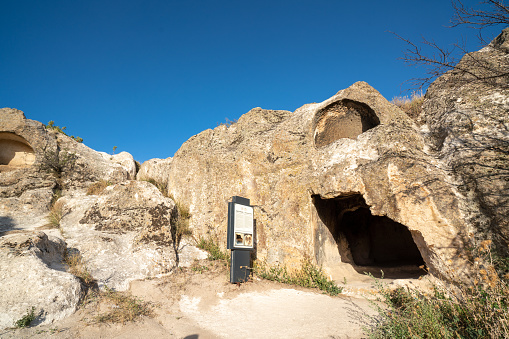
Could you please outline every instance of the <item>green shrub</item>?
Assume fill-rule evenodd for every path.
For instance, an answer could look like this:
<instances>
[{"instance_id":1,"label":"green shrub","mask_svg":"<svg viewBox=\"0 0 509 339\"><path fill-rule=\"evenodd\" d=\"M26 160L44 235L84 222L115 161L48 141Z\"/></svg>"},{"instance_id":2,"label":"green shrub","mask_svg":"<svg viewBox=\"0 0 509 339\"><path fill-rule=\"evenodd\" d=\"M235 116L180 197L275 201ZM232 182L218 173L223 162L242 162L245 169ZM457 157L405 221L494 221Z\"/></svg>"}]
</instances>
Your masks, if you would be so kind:
<instances>
[{"instance_id":1,"label":"green shrub","mask_svg":"<svg viewBox=\"0 0 509 339\"><path fill-rule=\"evenodd\" d=\"M24 328L29 327L31 323L35 318L35 308L33 305L32 308L29 310L27 310L27 314L25 315L20 319L15 322L15 327L18 328Z\"/></svg>"},{"instance_id":2,"label":"green shrub","mask_svg":"<svg viewBox=\"0 0 509 339\"><path fill-rule=\"evenodd\" d=\"M289 272L285 266L269 266L264 263L257 263L255 266L255 273L260 277L268 280L310 288L317 288L333 296L342 293L343 288L338 286L325 275L321 268L314 265L307 259L303 261L300 269L295 271Z\"/></svg>"},{"instance_id":3,"label":"green shrub","mask_svg":"<svg viewBox=\"0 0 509 339\"><path fill-rule=\"evenodd\" d=\"M46 172L50 173L54 175L58 178L60 178L62 173L66 171L71 171L74 167L77 159L77 155L75 153L57 149L51 150L47 148L43 148L41 151L41 160L39 164L39 169Z\"/></svg>"},{"instance_id":4,"label":"green shrub","mask_svg":"<svg viewBox=\"0 0 509 339\"><path fill-rule=\"evenodd\" d=\"M428 293L412 288L404 288L390 289L381 280L375 279L375 284L379 292L378 303L371 304L378 314L373 317L369 317L370 326L364 329L368 332L370 338L509 338L509 289L507 283L499 278L495 269L492 265L479 265L476 277L470 284L462 283L453 284L449 283L434 283L432 292ZM489 250L481 249L489 257ZM487 242L482 242L484 248Z\"/></svg>"},{"instance_id":5,"label":"green shrub","mask_svg":"<svg viewBox=\"0 0 509 339\"><path fill-rule=\"evenodd\" d=\"M62 127L56 126L54 123L54 121L49 121L47 125L46 126L47 129L50 129L56 131L65 135L68 136L64 131L66 130L66 126ZM77 136L76 137L72 135L70 137L79 143L83 143L83 139Z\"/></svg>"},{"instance_id":6,"label":"green shrub","mask_svg":"<svg viewBox=\"0 0 509 339\"><path fill-rule=\"evenodd\" d=\"M208 252L209 254L208 259L211 260L221 260L227 262L229 265L230 258L230 254L226 251L222 251L218 244L216 240L215 240L211 237L207 239L203 238L200 237L200 238L197 244L197 247Z\"/></svg>"}]
</instances>

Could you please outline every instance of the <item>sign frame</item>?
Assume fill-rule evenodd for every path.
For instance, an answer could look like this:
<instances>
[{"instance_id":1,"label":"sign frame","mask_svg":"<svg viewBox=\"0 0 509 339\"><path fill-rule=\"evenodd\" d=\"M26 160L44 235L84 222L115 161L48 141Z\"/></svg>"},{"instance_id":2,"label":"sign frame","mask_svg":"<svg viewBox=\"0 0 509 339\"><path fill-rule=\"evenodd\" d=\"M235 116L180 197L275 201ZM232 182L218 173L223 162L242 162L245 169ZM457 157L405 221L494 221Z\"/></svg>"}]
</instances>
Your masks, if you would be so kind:
<instances>
[{"instance_id":1,"label":"sign frame","mask_svg":"<svg viewBox=\"0 0 509 339\"><path fill-rule=\"evenodd\" d=\"M232 202L228 202L228 221L227 244L227 249L235 250L236 249L252 250L254 247L254 208L250 204L250 200L242 197L232 196Z\"/></svg>"}]
</instances>

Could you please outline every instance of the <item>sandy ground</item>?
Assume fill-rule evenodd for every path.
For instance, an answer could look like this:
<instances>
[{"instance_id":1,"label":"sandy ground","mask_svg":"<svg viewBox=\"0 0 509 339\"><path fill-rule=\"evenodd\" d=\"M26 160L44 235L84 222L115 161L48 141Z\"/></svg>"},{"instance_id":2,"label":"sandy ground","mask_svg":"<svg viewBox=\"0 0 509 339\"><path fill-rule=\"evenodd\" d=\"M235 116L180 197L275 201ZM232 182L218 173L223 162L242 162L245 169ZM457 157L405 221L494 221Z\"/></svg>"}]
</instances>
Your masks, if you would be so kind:
<instances>
[{"instance_id":1,"label":"sandy ground","mask_svg":"<svg viewBox=\"0 0 509 339\"><path fill-rule=\"evenodd\" d=\"M319 290L301 288L258 279L239 285L229 283L228 271L223 263L206 261L197 262L196 267L183 269L162 278L131 282L130 292L135 296L154 304L154 317L144 317L138 321L125 324L105 324L89 323L102 309L93 303L86 304L75 314L54 324L23 329L0 330L0 338L198 338L363 338L363 314L374 314L368 300L357 293L352 293L353 288L347 288L349 296L342 295L334 297L322 294Z\"/></svg>"}]
</instances>

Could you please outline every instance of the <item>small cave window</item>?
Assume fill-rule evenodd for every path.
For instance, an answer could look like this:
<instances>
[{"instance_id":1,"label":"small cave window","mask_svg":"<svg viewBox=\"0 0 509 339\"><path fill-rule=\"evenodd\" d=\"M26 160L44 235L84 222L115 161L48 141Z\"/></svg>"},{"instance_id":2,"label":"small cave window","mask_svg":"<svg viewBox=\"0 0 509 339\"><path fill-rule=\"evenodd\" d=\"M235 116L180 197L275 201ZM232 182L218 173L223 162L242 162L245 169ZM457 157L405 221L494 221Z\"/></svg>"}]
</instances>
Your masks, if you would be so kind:
<instances>
[{"instance_id":1,"label":"small cave window","mask_svg":"<svg viewBox=\"0 0 509 339\"><path fill-rule=\"evenodd\" d=\"M312 196L322 226L326 227L336 242L342 262L350 263L360 272L368 271L380 273L380 269L392 268L392 272L398 271L399 277L404 278L407 272L409 276L419 276L424 274L421 268L425 263L409 229L404 225L384 216L376 216L372 214L361 194L353 194L330 199L322 199L318 196Z\"/></svg>"},{"instance_id":2,"label":"small cave window","mask_svg":"<svg viewBox=\"0 0 509 339\"><path fill-rule=\"evenodd\" d=\"M27 167L31 165L35 162L35 154L33 149L25 139L13 133L7 132L0 132L0 171L11 170L13 169Z\"/></svg>"},{"instance_id":3,"label":"small cave window","mask_svg":"<svg viewBox=\"0 0 509 339\"><path fill-rule=\"evenodd\" d=\"M339 139L344 138L354 139L359 135L364 132L375 127L380 124L379 119L373 110L366 104L345 99L334 103L326 107L317 113L314 125L314 139L316 147L323 147Z\"/></svg>"}]
</instances>

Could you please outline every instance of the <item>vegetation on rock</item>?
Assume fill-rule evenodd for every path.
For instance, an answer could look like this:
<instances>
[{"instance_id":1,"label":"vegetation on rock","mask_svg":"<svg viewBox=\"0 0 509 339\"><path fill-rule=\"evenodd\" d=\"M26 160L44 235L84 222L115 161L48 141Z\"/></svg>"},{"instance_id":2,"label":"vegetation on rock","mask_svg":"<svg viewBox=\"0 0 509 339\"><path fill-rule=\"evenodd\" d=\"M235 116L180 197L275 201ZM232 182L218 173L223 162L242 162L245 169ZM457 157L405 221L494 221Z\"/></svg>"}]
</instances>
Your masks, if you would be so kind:
<instances>
[{"instance_id":1,"label":"vegetation on rock","mask_svg":"<svg viewBox=\"0 0 509 339\"><path fill-rule=\"evenodd\" d=\"M46 126L47 129L53 130L68 136L64 131L66 130L66 127L61 127L54 124L54 121L49 121L47 125ZM82 143L83 141L84 140L80 137L71 135L70 137L79 143Z\"/></svg>"},{"instance_id":2,"label":"vegetation on rock","mask_svg":"<svg viewBox=\"0 0 509 339\"><path fill-rule=\"evenodd\" d=\"M393 98L391 102L403 110L408 116L414 120L417 120L422 112L422 106L424 99L422 92L416 92L414 91L409 98L408 96L398 96Z\"/></svg>"},{"instance_id":3,"label":"vegetation on rock","mask_svg":"<svg viewBox=\"0 0 509 339\"><path fill-rule=\"evenodd\" d=\"M294 285L309 288L317 288L332 296L342 293L343 288L338 286L326 276L320 267L313 265L309 259L302 261L300 269L294 271L290 271L284 266L268 266L266 263L260 262L255 265L254 272L261 278L282 283Z\"/></svg>"},{"instance_id":4,"label":"vegetation on rock","mask_svg":"<svg viewBox=\"0 0 509 339\"><path fill-rule=\"evenodd\" d=\"M115 291L106 287L106 291L98 294L100 304L105 304L109 311L100 314L95 317L95 321L99 323L121 323L123 324L134 321L143 316L147 316L150 317L154 315L152 305L148 302L146 302L127 293Z\"/></svg>"},{"instance_id":5,"label":"vegetation on rock","mask_svg":"<svg viewBox=\"0 0 509 339\"><path fill-rule=\"evenodd\" d=\"M490 241L485 241L479 251L480 257L476 258L477 275L471 283L459 283L435 282L431 293L416 289L400 287L396 289L391 289L381 280L375 279L375 284L379 293L377 302L372 303L373 308L379 312L377 316L369 317L370 326L365 329L371 338L509 338L509 287L506 280L499 279L493 265L483 265L491 256Z\"/></svg>"},{"instance_id":6,"label":"vegetation on rock","mask_svg":"<svg viewBox=\"0 0 509 339\"><path fill-rule=\"evenodd\" d=\"M18 328L24 328L29 327L31 323L35 318L35 308L33 305L32 308L28 310L27 309L27 314L25 315L20 319L15 322L15 327Z\"/></svg>"},{"instance_id":7,"label":"vegetation on rock","mask_svg":"<svg viewBox=\"0 0 509 339\"><path fill-rule=\"evenodd\" d=\"M101 180L99 181L94 183L89 186L87 190L87 195L100 195L108 186L112 185L112 183L106 180Z\"/></svg>"},{"instance_id":8,"label":"vegetation on rock","mask_svg":"<svg viewBox=\"0 0 509 339\"><path fill-rule=\"evenodd\" d=\"M196 246L201 249L206 251L209 253L208 260L218 260L225 261L228 265L230 261L230 254L226 251L222 251L218 244L217 240L211 237L207 238L207 239L200 237L198 242Z\"/></svg>"}]
</instances>

